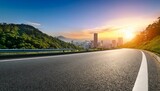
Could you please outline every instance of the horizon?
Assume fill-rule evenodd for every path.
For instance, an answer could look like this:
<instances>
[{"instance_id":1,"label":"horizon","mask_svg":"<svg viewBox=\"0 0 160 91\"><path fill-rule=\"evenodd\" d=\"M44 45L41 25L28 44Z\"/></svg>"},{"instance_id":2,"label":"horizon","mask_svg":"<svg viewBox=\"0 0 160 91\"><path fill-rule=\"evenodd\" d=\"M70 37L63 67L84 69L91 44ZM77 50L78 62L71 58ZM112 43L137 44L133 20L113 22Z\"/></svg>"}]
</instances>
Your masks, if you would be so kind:
<instances>
[{"instance_id":1,"label":"horizon","mask_svg":"<svg viewBox=\"0 0 160 91\"><path fill-rule=\"evenodd\" d=\"M119 37L123 37L125 41L129 41L130 40L139 32L145 30L145 29L148 25L149 24L155 21L157 19L154 17L158 17L160 13L158 9L160 7L159 5L160 1L152 0L146 0L148 1L140 0L133 0L135 1L127 0L118 1L116 0L98 0L100 1L94 0L83 0L79 1L75 0L56 0L52 1L48 0L44 1L33 0L35 1L27 0L16 0L12 1L4 0L0 0L1 2L0 6L0 10L2 14L0 18L0 22L22 24L20 23L32 25L37 28L43 32L53 36L64 36L68 38L86 40L92 40L93 38L93 33L96 33L95 32L99 34L99 38L100 40L109 39L114 39Z\"/></svg>"}]
</instances>

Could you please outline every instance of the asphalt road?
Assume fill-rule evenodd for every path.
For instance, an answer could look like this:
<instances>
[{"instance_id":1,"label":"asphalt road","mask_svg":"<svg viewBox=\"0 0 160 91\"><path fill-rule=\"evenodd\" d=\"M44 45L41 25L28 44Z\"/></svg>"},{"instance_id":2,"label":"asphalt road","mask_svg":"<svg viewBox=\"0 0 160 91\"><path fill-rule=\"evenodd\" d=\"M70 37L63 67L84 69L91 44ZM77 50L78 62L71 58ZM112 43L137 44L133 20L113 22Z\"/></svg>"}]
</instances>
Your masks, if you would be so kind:
<instances>
[{"instance_id":1,"label":"asphalt road","mask_svg":"<svg viewBox=\"0 0 160 91\"><path fill-rule=\"evenodd\" d=\"M113 50L97 52L84 53L74 54L55 56L46 57L28 58L23 59L5 60L0 60L0 91L136 91L132 89L140 82L139 86L145 87L143 85L147 84L146 86L149 91L160 91L160 63L147 53L143 52L145 55L147 64L147 68L141 68L141 64L143 60L143 56L141 51L132 49L116 49L118 50ZM139 75L144 76L144 82L138 81ZM147 71L147 75L145 72L143 74L143 69ZM139 70L142 69L142 72Z\"/></svg>"}]
</instances>

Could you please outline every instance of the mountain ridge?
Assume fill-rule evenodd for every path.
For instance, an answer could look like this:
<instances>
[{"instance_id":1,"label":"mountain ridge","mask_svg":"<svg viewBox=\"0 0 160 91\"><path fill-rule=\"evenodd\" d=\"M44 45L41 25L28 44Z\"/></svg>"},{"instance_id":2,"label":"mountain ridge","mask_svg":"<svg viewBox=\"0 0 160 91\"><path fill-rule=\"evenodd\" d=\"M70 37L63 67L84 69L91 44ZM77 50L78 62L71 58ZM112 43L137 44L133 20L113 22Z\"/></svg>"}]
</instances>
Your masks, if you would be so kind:
<instances>
[{"instance_id":1,"label":"mountain ridge","mask_svg":"<svg viewBox=\"0 0 160 91\"><path fill-rule=\"evenodd\" d=\"M11 24L4 23L0 23L0 48L3 49L41 49L56 48L54 49L61 48L70 48L77 49L78 47L70 43L67 43L63 41L58 39L58 38L50 36L44 33L38 29L30 25L24 24L17 24L9 23Z\"/></svg>"}]
</instances>

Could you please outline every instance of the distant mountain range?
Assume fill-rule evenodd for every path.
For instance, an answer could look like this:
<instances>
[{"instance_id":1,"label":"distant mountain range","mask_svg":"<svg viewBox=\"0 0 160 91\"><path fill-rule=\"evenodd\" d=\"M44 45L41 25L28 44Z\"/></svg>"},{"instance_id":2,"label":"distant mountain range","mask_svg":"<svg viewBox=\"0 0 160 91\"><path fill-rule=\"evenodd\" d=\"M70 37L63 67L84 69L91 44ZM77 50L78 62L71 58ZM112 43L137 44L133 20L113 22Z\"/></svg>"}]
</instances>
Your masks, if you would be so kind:
<instances>
[{"instance_id":1,"label":"distant mountain range","mask_svg":"<svg viewBox=\"0 0 160 91\"><path fill-rule=\"evenodd\" d=\"M72 41L75 42L81 42L85 40L75 39L73 39L62 36L58 36L55 38L57 38L63 41L71 43Z\"/></svg>"}]
</instances>

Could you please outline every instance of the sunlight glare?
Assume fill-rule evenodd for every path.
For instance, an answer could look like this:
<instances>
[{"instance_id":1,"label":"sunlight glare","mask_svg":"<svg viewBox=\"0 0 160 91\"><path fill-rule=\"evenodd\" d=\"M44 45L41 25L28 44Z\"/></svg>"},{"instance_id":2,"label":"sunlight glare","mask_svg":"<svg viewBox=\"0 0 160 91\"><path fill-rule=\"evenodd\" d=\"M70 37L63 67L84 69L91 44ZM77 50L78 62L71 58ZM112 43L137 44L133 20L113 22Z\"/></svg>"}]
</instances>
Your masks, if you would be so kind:
<instances>
[{"instance_id":1,"label":"sunlight glare","mask_svg":"<svg viewBox=\"0 0 160 91\"><path fill-rule=\"evenodd\" d=\"M135 36L134 31L133 33L134 29L131 28L124 31L124 39L126 39L128 41L132 40Z\"/></svg>"}]
</instances>

